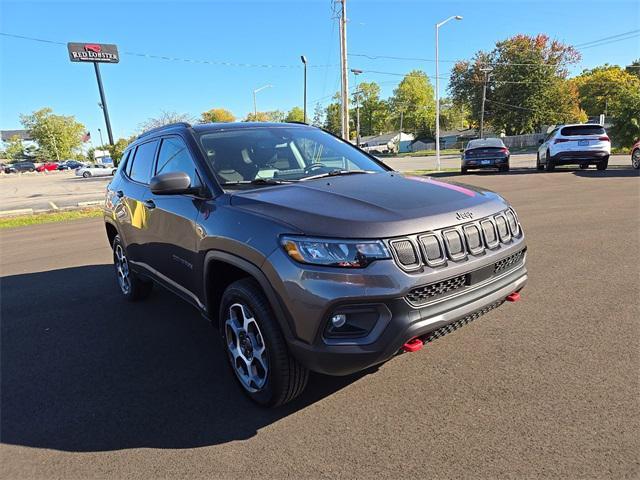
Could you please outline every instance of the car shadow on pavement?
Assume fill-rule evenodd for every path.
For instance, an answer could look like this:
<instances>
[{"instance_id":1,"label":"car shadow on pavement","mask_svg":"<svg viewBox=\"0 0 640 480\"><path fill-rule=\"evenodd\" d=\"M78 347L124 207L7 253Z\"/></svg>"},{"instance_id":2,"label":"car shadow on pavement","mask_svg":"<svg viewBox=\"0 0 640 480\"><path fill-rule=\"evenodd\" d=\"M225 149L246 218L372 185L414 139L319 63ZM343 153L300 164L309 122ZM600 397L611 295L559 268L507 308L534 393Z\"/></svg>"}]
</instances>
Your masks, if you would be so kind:
<instances>
[{"instance_id":1,"label":"car shadow on pavement","mask_svg":"<svg viewBox=\"0 0 640 480\"><path fill-rule=\"evenodd\" d=\"M261 409L245 397L227 365L216 330L193 308L158 286L146 302L129 303L119 297L111 265L92 265L37 273L9 276L1 279L1 386L0 439L2 443L75 452L104 451L133 448L188 448L218 444L252 437L261 429L347 386L367 373L346 377L329 377L312 374L307 390L298 400L277 409Z\"/></svg>"}]
</instances>

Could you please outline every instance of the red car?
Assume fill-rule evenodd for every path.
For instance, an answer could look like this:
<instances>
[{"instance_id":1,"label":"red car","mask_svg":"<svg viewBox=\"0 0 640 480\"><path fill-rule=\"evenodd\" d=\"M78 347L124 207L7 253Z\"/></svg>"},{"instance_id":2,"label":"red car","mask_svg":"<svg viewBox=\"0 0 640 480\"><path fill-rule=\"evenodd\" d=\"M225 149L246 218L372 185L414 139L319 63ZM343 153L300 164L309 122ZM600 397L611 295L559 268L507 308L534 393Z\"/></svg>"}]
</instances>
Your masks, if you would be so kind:
<instances>
[{"instance_id":1,"label":"red car","mask_svg":"<svg viewBox=\"0 0 640 480\"><path fill-rule=\"evenodd\" d=\"M640 169L640 140L638 140L634 145L632 148L631 153L632 166L636 169Z\"/></svg>"},{"instance_id":2,"label":"red car","mask_svg":"<svg viewBox=\"0 0 640 480\"><path fill-rule=\"evenodd\" d=\"M45 162L45 163L35 168L37 172L49 171L53 171L57 170L58 166L58 163L54 162Z\"/></svg>"}]
</instances>

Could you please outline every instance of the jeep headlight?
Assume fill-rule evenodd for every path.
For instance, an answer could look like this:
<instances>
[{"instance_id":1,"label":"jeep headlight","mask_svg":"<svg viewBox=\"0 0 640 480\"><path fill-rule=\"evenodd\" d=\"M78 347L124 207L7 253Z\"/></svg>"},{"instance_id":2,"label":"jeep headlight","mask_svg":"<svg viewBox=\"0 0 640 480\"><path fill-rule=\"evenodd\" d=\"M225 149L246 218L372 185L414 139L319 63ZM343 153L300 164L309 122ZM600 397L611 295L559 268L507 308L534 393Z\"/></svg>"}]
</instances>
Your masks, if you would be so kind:
<instances>
[{"instance_id":1,"label":"jeep headlight","mask_svg":"<svg viewBox=\"0 0 640 480\"><path fill-rule=\"evenodd\" d=\"M386 246L380 240L353 240L331 239L287 236L281 238L282 245L287 254L294 260L301 263L338 267L361 268L365 267L375 260L391 258Z\"/></svg>"}]
</instances>

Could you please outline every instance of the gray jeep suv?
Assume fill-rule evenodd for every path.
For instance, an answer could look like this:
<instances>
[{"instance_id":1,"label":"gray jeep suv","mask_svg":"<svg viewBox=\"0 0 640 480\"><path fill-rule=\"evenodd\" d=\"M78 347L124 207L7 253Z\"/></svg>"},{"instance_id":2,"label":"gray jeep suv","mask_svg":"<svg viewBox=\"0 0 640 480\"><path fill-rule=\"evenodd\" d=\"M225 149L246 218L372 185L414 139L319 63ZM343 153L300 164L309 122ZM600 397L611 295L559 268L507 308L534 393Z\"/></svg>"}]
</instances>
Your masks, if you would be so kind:
<instances>
[{"instance_id":1,"label":"gray jeep suv","mask_svg":"<svg viewBox=\"0 0 640 480\"><path fill-rule=\"evenodd\" d=\"M243 389L257 403L273 407L292 400L304 390L310 370L332 375L346 375L383 362L400 352L417 351L422 345L476 318L507 301L516 301L527 280L525 239L516 213L501 196L486 190L395 172L373 157L325 131L305 125L252 123L194 125L179 123L148 131L128 146L107 191L104 216L120 290L128 300L144 299L157 282L192 304L218 328L231 368Z\"/></svg>"}]
</instances>

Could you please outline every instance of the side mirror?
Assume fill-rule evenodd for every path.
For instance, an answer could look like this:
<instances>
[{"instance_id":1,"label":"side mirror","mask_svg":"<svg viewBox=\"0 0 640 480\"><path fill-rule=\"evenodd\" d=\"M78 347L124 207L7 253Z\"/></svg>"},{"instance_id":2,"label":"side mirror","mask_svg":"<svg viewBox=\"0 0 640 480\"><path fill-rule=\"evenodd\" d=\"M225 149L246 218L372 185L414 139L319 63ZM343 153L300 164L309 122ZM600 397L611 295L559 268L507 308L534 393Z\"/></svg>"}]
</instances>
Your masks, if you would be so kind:
<instances>
[{"instance_id":1,"label":"side mirror","mask_svg":"<svg viewBox=\"0 0 640 480\"><path fill-rule=\"evenodd\" d=\"M158 195L185 194L190 194L199 193L200 188L192 188L190 176L183 172L167 172L154 176L150 182L150 189L153 194Z\"/></svg>"},{"instance_id":2,"label":"side mirror","mask_svg":"<svg viewBox=\"0 0 640 480\"><path fill-rule=\"evenodd\" d=\"M538 142L538 144L542 145L544 142L544 140L543 139L539 139Z\"/></svg>"}]
</instances>

